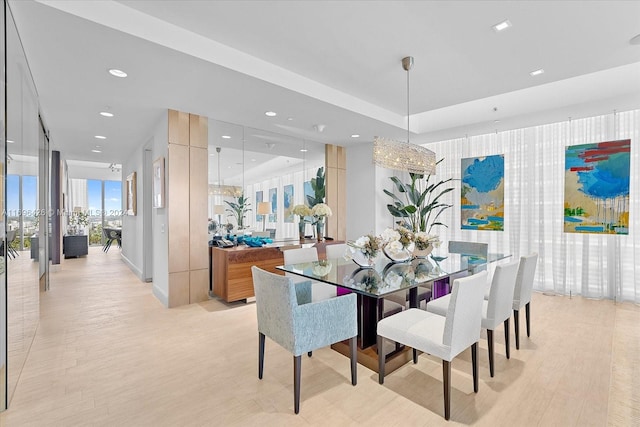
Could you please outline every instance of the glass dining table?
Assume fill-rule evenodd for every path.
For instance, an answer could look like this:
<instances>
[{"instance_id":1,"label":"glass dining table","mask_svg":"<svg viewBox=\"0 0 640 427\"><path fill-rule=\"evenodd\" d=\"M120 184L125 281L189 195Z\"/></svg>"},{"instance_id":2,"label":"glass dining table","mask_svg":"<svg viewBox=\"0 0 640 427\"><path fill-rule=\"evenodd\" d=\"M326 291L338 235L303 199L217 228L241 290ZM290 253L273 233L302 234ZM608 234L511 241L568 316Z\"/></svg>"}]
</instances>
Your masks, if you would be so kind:
<instances>
[{"instance_id":1,"label":"glass dining table","mask_svg":"<svg viewBox=\"0 0 640 427\"><path fill-rule=\"evenodd\" d=\"M489 253L487 258L450 253L445 256L432 256L414 259L406 262L393 262L382 256L378 257L374 266L367 268L360 267L351 260L345 259L332 259L303 263L277 266L276 269L339 287L339 292L355 292L358 297L358 346L362 350L375 344L377 323L382 317L382 299L392 293L409 291L409 307L418 307L418 286L425 286L464 273L472 274L486 268L487 264L507 258L511 255Z\"/></svg>"}]
</instances>

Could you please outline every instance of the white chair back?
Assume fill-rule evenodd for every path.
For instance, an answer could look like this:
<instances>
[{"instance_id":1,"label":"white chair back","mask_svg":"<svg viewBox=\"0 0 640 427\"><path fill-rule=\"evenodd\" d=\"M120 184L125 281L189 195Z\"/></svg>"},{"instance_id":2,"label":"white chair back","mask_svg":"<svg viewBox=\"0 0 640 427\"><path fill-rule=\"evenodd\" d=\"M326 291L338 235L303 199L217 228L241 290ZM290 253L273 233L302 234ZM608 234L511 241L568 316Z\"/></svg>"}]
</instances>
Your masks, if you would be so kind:
<instances>
[{"instance_id":1,"label":"white chair back","mask_svg":"<svg viewBox=\"0 0 640 427\"><path fill-rule=\"evenodd\" d=\"M334 244L325 246L326 254L326 259L338 259L343 258L347 250L347 244Z\"/></svg>"},{"instance_id":2,"label":"white chair back","mask_svg":"<svg viewBox=\"0 0 640 427\"><path fill-rule=\"evenodd\" d=\"M487 278L487 271L481 272L464 278L456 279L453 284L453 288L446 318L442 344L450 346L452 358L473 344L479 341L480 337L482 313L482 307L485 285Z\"/></svg>"},{"instance_id":3,"label":"white chair back","mask_svg":"<svg viewBox=\"0 0 640 427\"><path fill-rule=\"evenodd\" d=\"M291 249L283 251L284 259L284 264L293 264L318 261L318 257L317 248L313 247L309 248L303 248Z\"/></svg>"},{"instance_id":4,"label":"white chair back","mask_svg":"<svg viewBox=\"0 0 640 427\"><path fill-rule=\"evenodd\" d=\"M520 263L517 275L513 299L513 304L512 309L515 310L521 310L519 309L531 301L531 296L538 256L535 252L531 254L520 258Z\"/></svg>"},{"instance_id":5,"label":"white chair back","mask_svg":"<svg viewBox=\"0 0 640 427\"><path fill-rule=\"evenodd\" d=\"M492 281L488 302L486 318L486 324L482 326L493 330L501 323L510 318L514 291L519 262L514 260L513 262L496 266Z\"/></svg>"}]
</instances>

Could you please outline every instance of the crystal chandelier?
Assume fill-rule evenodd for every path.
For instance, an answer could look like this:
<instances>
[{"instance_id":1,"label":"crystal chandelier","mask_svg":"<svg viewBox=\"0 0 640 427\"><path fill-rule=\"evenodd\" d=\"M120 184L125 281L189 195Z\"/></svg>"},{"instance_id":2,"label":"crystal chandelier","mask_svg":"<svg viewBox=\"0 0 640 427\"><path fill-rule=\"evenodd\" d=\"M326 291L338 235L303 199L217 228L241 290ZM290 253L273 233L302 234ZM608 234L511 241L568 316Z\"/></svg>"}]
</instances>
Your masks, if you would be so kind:
<instances>
[{"instance_id":1,"label":"crystal chandelier","mask_svg":"<svg viewBox=\"0 0 640 427\"><path fill-rule=\"evenodd\" d=\"M410 143L410 136L409 121L410 117L409 104L409 71L413 65L413 57L409 57L402 58L402 63L403 69L407 71L407 142L398 141L380 137L374 137L374 145L373 158L374 164L385 168L397 170L406 171L413 173L430 175L435 174L435 169L436 161L434 152L422 146Z\"/></svg>"}]
</instances>

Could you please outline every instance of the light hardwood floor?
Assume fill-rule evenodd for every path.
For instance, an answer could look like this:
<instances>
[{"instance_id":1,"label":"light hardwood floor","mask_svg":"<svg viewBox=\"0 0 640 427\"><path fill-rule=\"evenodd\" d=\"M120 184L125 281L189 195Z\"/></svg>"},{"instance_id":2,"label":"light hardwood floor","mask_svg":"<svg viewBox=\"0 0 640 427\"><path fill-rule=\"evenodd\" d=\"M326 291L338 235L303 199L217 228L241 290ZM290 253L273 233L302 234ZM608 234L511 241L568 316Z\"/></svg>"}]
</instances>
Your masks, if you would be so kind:
<instances>
[{"instance_id":1,"label":"light hardwood floor","mask_svg":"<svg viewBox=\"0 0 640 427\"><path fill-rule=\"evenodd\" d=\"M292 356L272 342L267 341L264 380L257 380L257 336L254 304L224 304L217 300L167 310L151 295L151 285L139 281L122 262L117 248L106 254L93 247L86 258L66 260L61 271L51 274L51 291L41 295L41 314L36 336L8 411L0 415L1 426L244 426L321 425L420 426L447 425L510 426L569 426L640 425L640 310L636 305L535 294L532 304L532 336L522 338L520 351L512 347L511 360L505 360L502 329L496 333L496 377L489 377L486 340L480 341L480 393L473 394L469 351L453 362L451 423L443 420L442 373L440 361L422 354L417 365L409 364L387 376L384 385L378 385L377 374L359 365L357 387L350 384L348 359L328 348L315 351L312 358L303 358L301 409L299 416L293 413Z\"/></svg>"}]
</instances>

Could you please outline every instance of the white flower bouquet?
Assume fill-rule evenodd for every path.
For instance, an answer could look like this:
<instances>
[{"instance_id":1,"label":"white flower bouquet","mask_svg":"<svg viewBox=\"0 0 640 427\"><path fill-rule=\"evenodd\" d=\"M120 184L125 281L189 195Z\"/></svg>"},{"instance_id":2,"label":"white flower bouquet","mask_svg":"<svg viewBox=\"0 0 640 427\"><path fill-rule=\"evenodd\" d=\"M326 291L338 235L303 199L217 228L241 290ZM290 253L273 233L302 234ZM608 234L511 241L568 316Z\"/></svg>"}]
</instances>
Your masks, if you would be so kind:
<instances>
[{"instance_id":1,"label":"white flower bouquet","mask_svg":"<svg viewBox=\"0 0 640 427\"><path fill-rule=\"evenodd\" d=\"M311 215L312 215L318 218L323 218L328 216L332 216L332 212L331 208L327 205L323 203L319 203L319 204L314 205L311 210Z\"/></svg>"}]
</instances>

